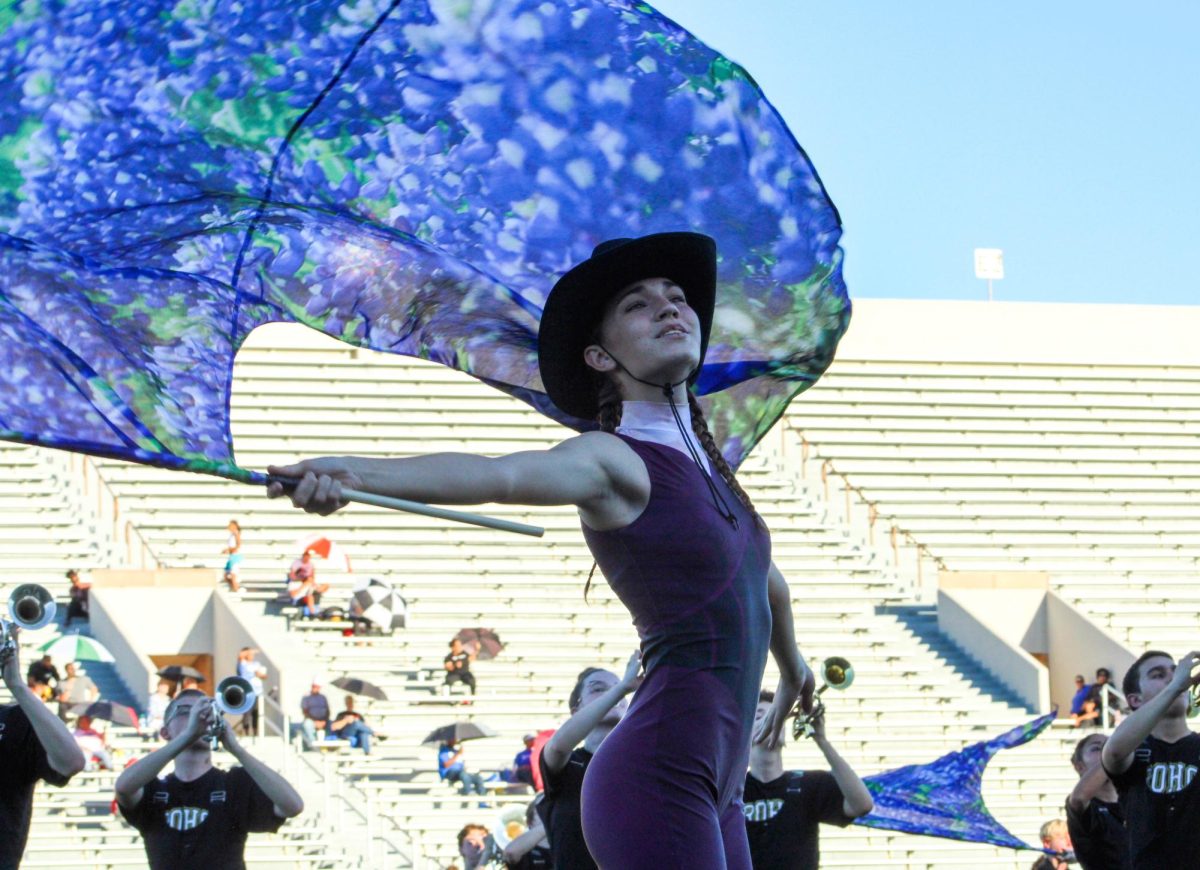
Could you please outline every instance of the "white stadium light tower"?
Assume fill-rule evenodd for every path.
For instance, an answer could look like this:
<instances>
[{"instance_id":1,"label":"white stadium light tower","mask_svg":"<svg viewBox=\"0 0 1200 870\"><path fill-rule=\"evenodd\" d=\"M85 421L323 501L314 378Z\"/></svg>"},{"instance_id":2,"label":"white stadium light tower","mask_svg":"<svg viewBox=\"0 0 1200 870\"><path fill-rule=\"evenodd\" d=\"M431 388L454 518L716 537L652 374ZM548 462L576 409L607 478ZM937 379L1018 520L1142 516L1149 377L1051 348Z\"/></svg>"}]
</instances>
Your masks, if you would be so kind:
<instances>
[{"instance_id":1,"label":"white stadium light tower","mask_svg":"<svg viewBox=\"0 0 1200 870\"><path fill-rule=\"evenodd\" d=\"M992 280L1002 280L1004 276L1003 257L1003 250L994 248L975 248L974 252L975 274L977 278L988 280L988 300L993 302L993 295Z\"/></svg>"}]
</instances>

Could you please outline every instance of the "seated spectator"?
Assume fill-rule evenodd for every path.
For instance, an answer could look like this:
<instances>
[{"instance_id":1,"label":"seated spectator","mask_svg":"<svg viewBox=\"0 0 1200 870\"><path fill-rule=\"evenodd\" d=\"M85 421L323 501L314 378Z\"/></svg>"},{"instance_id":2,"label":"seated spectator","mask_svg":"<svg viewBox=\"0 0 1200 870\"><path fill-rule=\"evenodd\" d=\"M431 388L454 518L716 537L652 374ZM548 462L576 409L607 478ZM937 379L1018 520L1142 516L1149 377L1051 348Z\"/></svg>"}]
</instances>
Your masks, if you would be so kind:
<instances>
[{"instance_id":1,"label":"seated spectator","mask_svg":"<svg viewBox=\"0 0 1200 870\"><path fill-rule=\"evenodd\" d=\"M54 690L46 683L40 682L32 677L27 677L27 686L32 691L35 696L48 705L53 700L54 694Z\"/></svg>"},{"instance_id":2,"label":"seated spectator","mask_svg":"<svg viewBox=\"0 0 1200 870\"><path fill-rule=\"evenodd\" d=\"M304 696L301 701L301 709L304 717L301 724L304 748L311 750L318 739L324 740L330 717L330 707L327 699L321 692L321 685L319 681L313 679L309 695Z\"/></svg>"},{"instance_id":3,"label":"seated spectator","mask_svg":"<svg viewBox=\"0 0 1200 870\"><path fill-rule=\"evenodd\" d=\"M1060 818L1044 823L1040 830L1040 836L1043 847L1054 851L1055 855L1043 855L1033 864L1031 870L1069 870L1069 864L1074 862L1074 856L1066 822Z\"/></svg>"},{"instance_id":4,"label":"seated spectator","mask_svg":"<svg viewBox=\"0 0 1200 870\"><path fill-rule=\"evenodd\" d=\"M73 733L76 743L83 752L86 763L85 770L93 770L98 767L105 770L114 770L112 757L107 747L104 734L92 728L92 719L87 716L80 716Z\"/></svg>"},{"instance_id":5,"label":"seated spectator","mask_svg":"<svg viewBox=\"0 0 1200 870\"><path fill-rule=\"evenodd\" d=\"M1120 718L1121 704L1121 697L1110 683L1110 673L1107 668L1100 667L1096 672L1096 682L1088 687L1088 693L1082 704L1081 714L1075 718L1075 727L1113 727ZM1102 722L1105 695L1107 696L1108 722Z\"/></svg>"},{"instance_id":6,"label":"seated spectator","mask_svg":"<svg viewBox=\"0 0 1200 870\"><path fill-rule=\"evenodd\" d=\"M1085 678L1081 675L1076 675L1075 680L1075 691L1070 706L1070 714L1077 727L1078 724L1078 717L1083 713L1083 706L1090 692L1090 686L1086 683Z\"/></svg>"},{"instance_id":7,"label":"seated spectator","mask_svg":"<svg viewBox=\"0 0 1200 870\"><path fill-rule=\"evenodd\" d=\"M363 750L365 754L370 755L371 738L374 734L373 730L366 724L362 715L354 710L354 699L352 695L345 695L345 708L332 722L329 727L331 732L338 738L351 741L353 745Z\"/></svg>"},{"instance_id":8,"label":"seated spectator","mask_svg":"<svg viewBox=\"0 0 1200 870\"><path fill-rule=\"evenodd\" d=\"M310 618L315 617L318 613L321 596L329 590L329 584L317 584L316 567L312 560L312 551L305 551L300 558L293 562L289 569L288 576L287 594L293 605L303 605L303 616Z\"/></svg>"},{"instance_id":9,"label":"seated spectator","mask_svg":"<svg viewBox=\"0 0 1200 870\"><path fill-rule=\"evenodd\" d=\"M476 693L476 681L474 676L470 671L470 663L476 658L475 654L466 652L461 641L456 637L450 641L450 652L444 657L444 667L446 671L445 683L447 687L460 681L468 686L472 695Z\"/></svg>"},{"instance_id":10,"label":"seated spectator","mask_svg":"<svg viewBox=\"0 0 1200 870\"><path fill-rule=\"evenodd\" d=\"M71 716L76 715L70 712L71 705L90 703L99 697L99 692L93 681L85 675L79 673L76 662L71 662L65 665L66 675L60 686L58 695L59 709L59 716L65 721Z\"/></svg>"},{"instance_id":11,"label":"seated spectator","mask_svg":"<svg viewBox=\"0 0 1200 870\"><path fill-rule=\"evenodd\" d=\"M73 619L78 618L85 622L89 622L89 597L90 583L83 581L77 570L73 569L66 572L66 578L72 583L69 591L70 599L63 627L69 626Z\"/></svg>"},{"instance_id":12,"label":"seated spectator","mask_svg":"<svg viewBox=\"0 0 1200 870\"><path fill-rule=\"evenodd\" d=\"M42 684L56 690L61 679L59 673L53 663L51 655L45 654L41 659L31 663L27 672L27 679L32 683Z\"/></svg>"},{"instance_id":13,"label":"seated spectator","mask_svg":"<svg viewBox=\"0 0 1200 870\"><path fill-rule=\"evenodd\" d=\"M438 756L438 769L440 779L450 783L459 783L461 794L466 795L473 793L481 795L486 793L483 777L478 774L468 772L465 767L463 748L459 744L444 743L439 747Z\"/></svg>"},{"instance_id":14,"label":"seated spectator","mask_svg":"<svg viewBox=\"0 0 1200 870\"><path fill-rule=\"evenodd\" d=\"M543 823L537 813L537 806L543 796L539 794L529 804L526 811L526 831L510 841L503 851L503 858L508 870L550 870L553 866L553 857Z\"/></svg>"},{"instance_id":15,"label":"seated spectator","mask_svg":"<svg viewBox=\"0 0 1200 870\"><path fill-rule=\"evenodd\" d=\"M160 679L157 684L155 693L150 696L147 705L147 712L144 718L143 731L152 735L157 735L163 726L163 716L172 699L172 681L165 679Z\"/></svg>"},{"instance_id":16,"label":"seated spectator","mask_svg":"<svg viewBox=\"0 0 1200 870\"><path fill-rule=\"evenodd\" d=\"M532 767L532 751L536 738L535 734L526 734L523 739L524 748L514 756L512 769L503 772L502 778L508 782L518 782L533 786L534 782Z\"/></svg>"}]
</instances>

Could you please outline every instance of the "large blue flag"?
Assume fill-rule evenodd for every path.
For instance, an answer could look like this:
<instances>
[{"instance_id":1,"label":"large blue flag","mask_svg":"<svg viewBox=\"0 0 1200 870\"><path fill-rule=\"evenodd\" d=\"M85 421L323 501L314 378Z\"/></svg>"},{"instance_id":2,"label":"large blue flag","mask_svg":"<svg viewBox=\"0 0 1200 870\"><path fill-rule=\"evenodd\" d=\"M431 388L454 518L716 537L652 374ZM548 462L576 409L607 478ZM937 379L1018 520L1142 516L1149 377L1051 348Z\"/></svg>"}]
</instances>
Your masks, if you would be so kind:
<instances>
[{"instance_id":1,"label":"large blue flag","mask_svg":"<svg viewBox=\"0 0 1200 870\"><path fill-rule=\"evenodd\" d=\"M1013 835L990 814L982 795L982 778L986 766L997 752L1027 743L1048 727L1057 715L1054 711L989 740L976 743L924 765L912 765L863 778L875 801L873 812L856 820L856 824L879 828L1021 849L1035 849Z\"/></svg>"},{"instance_id":2,"label":"large blue flag","mask_svg":"<svg viewBox=\"0 0 1200 870\"><path fill-rule=\"evenodd\" d=\"M579 429L589 422L561 418L546 400L536 371L535 340L542 302L557 276L607 238L690 228L716 237L721 253L718 306L708 360L698 385L726 456L738 463L798 392L822 374L849 319L849 305L841 278L840 219L803 150L747 73L644 4L617 0L212 0L9 0L0 14L0 437L260 481L235 465L228 425L233 356L252 329L271 320L301 323L353 344L430 359L470 374Z\"/></svg>"}]
</instances>

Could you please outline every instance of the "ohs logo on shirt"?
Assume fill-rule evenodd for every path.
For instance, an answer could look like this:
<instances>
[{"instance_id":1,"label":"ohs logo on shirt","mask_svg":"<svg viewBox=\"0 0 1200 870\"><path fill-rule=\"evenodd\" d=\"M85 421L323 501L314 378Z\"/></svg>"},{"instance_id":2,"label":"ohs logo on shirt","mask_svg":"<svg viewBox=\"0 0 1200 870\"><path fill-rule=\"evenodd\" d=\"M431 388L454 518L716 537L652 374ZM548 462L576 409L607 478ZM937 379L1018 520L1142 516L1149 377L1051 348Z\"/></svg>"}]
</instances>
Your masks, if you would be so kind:
<instances>
[{"instance_id":1,"label":"ohs logo on shirt","mask_svg":"<svg viewBox=\"0 0 1200 870\"><path fill-rule=\"evenodd\" d=\"M165 812L165 820L168 827L178 831L187 831L192 830L204 823L208 816L208 810L195 807L176 807Z\"/></svg>"},{"instance_id":2,"label":"ohs logo on shirt","mask_svg":"<svg viewBox=\"0 0 1200 870\"><path fill-rule=\"evenodd\" d=\"M783 808L784 800L778 799L759 800L744 806L744 815L748 823L761 823L773 819Z\"/></svg>"},{"instance_id":3,"label":"ohs logo on shirt","mask_svg":"<svg viewBox=\"0 0 1200 870\"><path fill-rule=\"evenodd\" d=\"M1152 792L1158 794L1170 794L1179 792L1191 785L1198 771L1197 766L1181 762L1161 763L1151 764L1147 770L1146 781L1148 789Z\"/></svg>"}]
</instances>

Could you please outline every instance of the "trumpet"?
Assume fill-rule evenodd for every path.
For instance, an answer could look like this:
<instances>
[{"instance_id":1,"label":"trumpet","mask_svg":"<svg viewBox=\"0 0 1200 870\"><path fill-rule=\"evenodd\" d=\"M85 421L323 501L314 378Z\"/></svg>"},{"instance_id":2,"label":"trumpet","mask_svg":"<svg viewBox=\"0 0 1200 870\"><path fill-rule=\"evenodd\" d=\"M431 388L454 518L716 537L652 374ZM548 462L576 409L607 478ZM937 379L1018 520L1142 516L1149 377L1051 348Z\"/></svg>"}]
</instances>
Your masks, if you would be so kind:
<instances>
[{"instance_id":1,"label":"trumpet","mask_svg":"<svg viewBox=\"0 0 1200 870\"><path fill-rule=\"evenodd\" d=\"M27 630L36 630L46 626L55 618L56 606L49 591L43 586L36 584L22 584L15 588L8 599L8 607L9 619L0 619L0 665L6 663L16 651L16 642L12 630L14 626Z\"/></svg>"},{"instance_id":2,"label":"trumpet","mask_svg":"<svg viewBox=\"0 0 1200 870\"><path fill-rule=\"evenodd\" d=\"M831 688L840 691L848 689L854 680L854 670L848 659L835 656L824 659L821 673L823 684L816 692L815 705L811 713L799 713L793 726L793 739L812 736L814 732L813 722L825 713L825 705L819 698L825 690Z\"/></svg>"},{"instance_id":3,"label":"trumpet","mask_svg":"<svg viewBox=\"0 0 1200 870\"><path fill-rule=\"evenodd\" d=\"M213 705L215 709L214 719L207 731L207 737L213 750L218 747L222 735L226 727L225 715L239 715L248 712L256 703L256 695L251 684L242 677L230 676L222 680L218 685Z\"/></svg>"}]
</instances>

